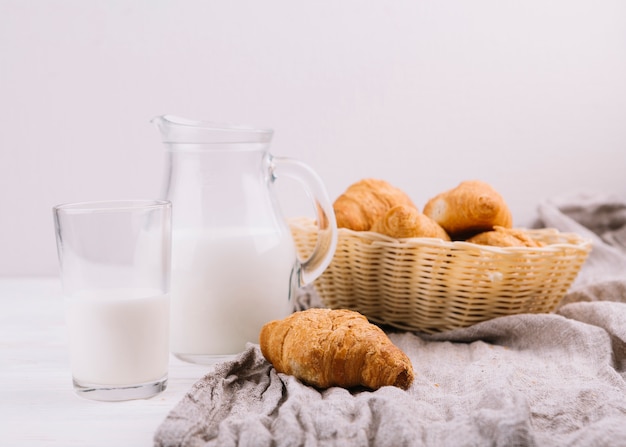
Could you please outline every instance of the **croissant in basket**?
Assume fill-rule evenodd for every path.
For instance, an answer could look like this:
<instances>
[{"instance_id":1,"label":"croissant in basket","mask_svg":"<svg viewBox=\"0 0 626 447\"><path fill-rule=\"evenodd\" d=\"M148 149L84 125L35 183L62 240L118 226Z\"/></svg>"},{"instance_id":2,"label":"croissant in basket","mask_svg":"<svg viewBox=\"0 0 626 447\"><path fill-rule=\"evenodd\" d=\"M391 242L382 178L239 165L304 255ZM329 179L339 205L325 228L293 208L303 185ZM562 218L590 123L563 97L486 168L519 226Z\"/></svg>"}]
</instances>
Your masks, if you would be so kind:
<instances>
[{"instance_id":1,"label":"croissant in basket","mask_svg":"<svg viewBox=\"0 0 626 447\"><path fill-rule=\"evenodd\" d=\"M476 180L462 182L453 189L443 192L432 198L425 204L423 212L442 226L453 239L466 239L477 233L491 230L496 226L511 228L513 221L511 212L501 195L487 183Z\"/></svg>"},{"instance_id":2,"label":"croissant in basket","mask_svg":"<svg viewBox=\"0 0 626 447\"><path fill-rule=\"evenodd\" d=\"M338 197L333 204L338 228L347 228L356 231L369 231L374 223L385 215L388 210L398 205L415 206L407 194L383 180L375 179L363 179L347 187L345 192Z\"/></svg>"},{"instance_id":3,"label":"croissant in basket","mask_svg":"<svg viewBox=\"0 0 626 447\"><path fill-rule=\"evenodd\" d=\"M403 205L399 205L390 209L384 216L376 221L372 226L371 231L383 234L395 238L430 237L449 241L450 237L442 227L433 220L422 213L415 207Z\"/></svg>"},{"instance_id":4,"label":"croissant in basket","mask_svg":"<svg viewBox=\"0 0 626 447\"><path fill-rule=\"evenodd\" d=\"M384 386L396 386L407 390L414 378L412 364L406 354L393 344L384 332L377 326L371 323L360 313L344 309L335 310L311 308L307 310L294 313L282 320L278 320L267 323L260 332L260 347L263 354L278 372L292 375L309 384L321 388L336 386L348 388L363 386L374 390Z\"/></svg>"},{"instance_id":5,"label":"croissant in basket","mask_svg":"<svg viewBox=\"0 0 626 447\"><path fill-rule=\"evenodd\" d=\"M515 229L496 226L493 230L481 233L478 234L468 239L467 242L483 245L506 247L541 247L546 245L543 242L533 239L528 232L522 229Z\"/></svg>"}]
</instances>

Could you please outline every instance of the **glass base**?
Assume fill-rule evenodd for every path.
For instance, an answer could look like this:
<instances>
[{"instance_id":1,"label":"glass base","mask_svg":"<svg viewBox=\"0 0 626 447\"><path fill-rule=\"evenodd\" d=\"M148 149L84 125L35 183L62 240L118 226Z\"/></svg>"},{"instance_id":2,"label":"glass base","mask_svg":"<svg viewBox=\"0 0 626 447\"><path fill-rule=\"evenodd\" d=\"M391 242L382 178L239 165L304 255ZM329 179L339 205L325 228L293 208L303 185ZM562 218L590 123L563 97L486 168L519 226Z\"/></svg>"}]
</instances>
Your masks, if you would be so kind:
<instances>
[{"instance_id":1,"label":"glass base","mask_svg":"<svg viewBox=\"0 0 626 447\"><path fill-rule=\"evenodd\" d=\"M84 383L77 380L73 379L74 390L78 396L91 400L106 401L122 401L140 399L148 399L166 390L168 377L167 375L156 381L143 383L132 385L101 385Z\"/></svg>"},{"instance_id":2,"label":"glass base","mask_svg":"<svg viewBox=\"0 0 626 447\"><path fill-rule=\"evenodd\" d=\"M226 354L217 355L195 354L186 354L174 353L175 357L185 362L203 365L213 365L234 359L238 354Z\"/></svg>"}]
</instances>

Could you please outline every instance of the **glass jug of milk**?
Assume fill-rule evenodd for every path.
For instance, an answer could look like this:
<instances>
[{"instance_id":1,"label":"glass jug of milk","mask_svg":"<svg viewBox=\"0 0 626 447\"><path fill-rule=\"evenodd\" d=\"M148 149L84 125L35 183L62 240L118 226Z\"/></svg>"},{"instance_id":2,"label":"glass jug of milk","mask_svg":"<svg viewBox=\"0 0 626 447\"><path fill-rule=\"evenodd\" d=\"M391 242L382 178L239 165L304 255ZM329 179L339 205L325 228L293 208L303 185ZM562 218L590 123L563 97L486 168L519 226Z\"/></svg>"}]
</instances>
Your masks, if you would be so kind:
<instances>
[{"instance_id":1,"label":"glass jug of milk","mask_svg":"<svg viewBox=\"0 0 626 447\"><path fill-rule=\"evenodd\" d=\"M293 311L293 299L297 288L311 282L320 275L330 262L336 247L337 231L333 208L323 183L314 171L304 163L293 159L272 156L269 151L273 131L191 120L165 115L152 119L160 131L166 151L165 197L172 202L172 265L170 293L171 297L171 350L177 357L190 362L208 364L226 359L244 350L247 342L257 343L261 327L270 320L283 318ZM320 225L317 247L307 260L298 260L289 228L281 215L273 189L274 182L282 176L293 178L300 182L313 202Z\"/></svg>"}]
</instances>

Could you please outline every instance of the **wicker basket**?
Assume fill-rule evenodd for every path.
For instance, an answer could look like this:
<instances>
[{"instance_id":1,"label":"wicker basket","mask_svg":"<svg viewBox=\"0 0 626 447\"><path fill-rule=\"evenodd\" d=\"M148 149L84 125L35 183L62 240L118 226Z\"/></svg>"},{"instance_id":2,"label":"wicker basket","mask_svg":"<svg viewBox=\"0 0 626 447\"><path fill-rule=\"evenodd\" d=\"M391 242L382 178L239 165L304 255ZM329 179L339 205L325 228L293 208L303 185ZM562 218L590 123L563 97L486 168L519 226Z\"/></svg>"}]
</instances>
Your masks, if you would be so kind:
<instances>
[{"instance_id":1,"label":"wicker basket","mask_svg":"<svg viewBox=\"0 0 626 447\"><path fill-rule=\"evenodd\" d=\"M372 232L358 232L341 228L339 232L337 250L329 267L313 284L325 307L346 308L361 312L373 322L405 330L427 333L434 333L468 326L499 316L527 313L547 313L555 309L576 277L591 249L591 242L573 233L561 233L553 229L528 230L531 237L548 244L542 248L493 247L458 241L450 242L427 238L395 239ZM301 256L307 256L314 248L317 238L317 225L311 219L301 218L290 222L297 249Z\"/></svg>"}]
</instances>

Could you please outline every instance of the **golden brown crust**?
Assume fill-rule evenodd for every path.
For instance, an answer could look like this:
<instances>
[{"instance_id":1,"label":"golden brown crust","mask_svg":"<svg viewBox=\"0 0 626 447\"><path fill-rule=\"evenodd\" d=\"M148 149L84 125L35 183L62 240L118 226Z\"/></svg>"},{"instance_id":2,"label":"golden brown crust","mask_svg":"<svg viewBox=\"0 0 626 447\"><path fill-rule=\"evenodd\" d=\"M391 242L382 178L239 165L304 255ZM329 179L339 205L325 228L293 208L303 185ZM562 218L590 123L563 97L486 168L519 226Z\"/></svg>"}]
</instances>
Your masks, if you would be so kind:
<instances>
[{"instance_id":1,"label":"golden brown crust","mask_svg":"<svg viewBox=\"0 0 626 447\"><path fill-rule=\"evenodd\" d=\"M398 205L404 205L415 206L407 194L383 180L369 178L361 180L349 186L335 201L333 205L338 227L351 229L357 231L369 231L373 223L380 218L391 208Z\"/></svg>"},{"instance_id":2,"label":"golden brown crust","mask_svg":"<svg viewBox=\"0 0 626 447\"><path fill-rule=\"evenodd\" d=\"M461 182L457 187L439 194L428 201L425 206L423 212L442 226L453 239L464 238L464 236L490 230L497 226L512 228L512 215L502 196L488 184L481 181L474 180Z\"/></svg>"},{"instance_id":3,"label":"golden brown crust","mask_svg":"<svg viewBox=\"0 0 626 447\"><path fill-rule=\"evenodd\" d=\"M513 229L496 226L493 230L481 233L466 240L469 242L484 245L506 247L543 247L545 244L530 237L527 232L522 229Z\"/></svg>"},{"instance_id":4,"label":"golden brown crust","mask_svg":"<svg viewBox=\"0 0 626 447\"><path fill-rule=\"evenodd\" d=\"M362 386L375 390L383 386L395 386L406 389L412 384L414 374L410 359L390 341L386 334L377 326L370 323L360 313L343 309L309 309L292 314L285 319L269 322L263 327L260 334L260 345L262 353L278 372L292 375L309 384L321 388L336 386L347 388Z\"/></svg>"},{"instance_id":5,"label":"golden brown crust","mask_svg":"<svg viewBox=\"0 0 626 447\"><path fill-rule=\"evenodd\" d=\"M371 231L377 232L395 238L430 237L448 241L451 239L446 232L440 225L430 218L422 213L416 208L412 206L401 205L392 208L381 218L376 221L372 226Z\"/></svg>"}]
</instances>

